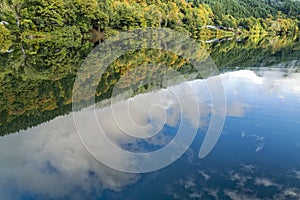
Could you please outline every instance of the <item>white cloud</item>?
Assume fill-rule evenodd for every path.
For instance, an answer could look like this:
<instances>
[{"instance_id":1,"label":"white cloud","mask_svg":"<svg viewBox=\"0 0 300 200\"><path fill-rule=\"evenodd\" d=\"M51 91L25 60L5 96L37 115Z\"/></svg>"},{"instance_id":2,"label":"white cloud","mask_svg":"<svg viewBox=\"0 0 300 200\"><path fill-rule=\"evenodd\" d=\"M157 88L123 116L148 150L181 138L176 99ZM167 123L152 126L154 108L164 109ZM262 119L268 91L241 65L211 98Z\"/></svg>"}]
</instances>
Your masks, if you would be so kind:
<instances>
[{"instance_id":1,"label":"white cloud","mask_svg":"<svg viewBox=\"0 0 300 200\"><path fill-rule=\"evenodd\" d=\"M231 93L237 96L243 94L246 90L248 95L253 93L257 93L260 95L268 96L275 95L279 98L284 99L288 96L291 95L298 97L300 101L300 73L291 73L286 76L286 72L280 71L280 69L263 69L263 71L254 72L249 70L243 70L232 72L226 73L221 75L227 92ZM259 77L256 73L260 74Z\"/></svg>"},{"instance_id":2,"label":"white cloud","mask_svg":"<svg viewBox=\"0 0 300 200\"><path fill-rule=\"evenodd\" d=\"M165 190L167 195L171 196L173 200L174 199L201 199L201 198L203 194L203 189L199 190L199 186L197 181L198 180L191 176L189 176L181 178L173 184L167 185ZM180 187L180 191L179 189Z\"/></svg>"},{"instance_id":3,"label":"white cloud","mask_svg":"<svg viewBox=\"0 0 300 200\"><path fill-rule=\"evenodd\" d=\"M256 148L255 152L258 152L263 150L265 143L260 143Z\"/></svg>"},{"instance_id":4,"label":"white cloud","mask_svg":"<svg viewBox=\"0 0 300 200\"><path fill-rule=\"evenodd\" d=\"M243 117L245 114L246 109L250 107L250 106L242 102L236 101L232 101L234 102L228 103L227 108L226 116L239 117Z\"/></svg>"},{"instance_id":5,"label":"white cloud","mask_svg":"<svg viewBox=\"0 0 300 200\"><path fill-rule=\"evenodd\" d=\"M199 170L201 171L198 171L203 177L205 181L209 180L211 178L209 174L203 170Z\"/></svg>"},{"instance_id":6,"label":"white cloud","mask_svg":"<svg viewBox=\"0 0 300 200\"><path fill-rule=\"evenodd\" d=\"M279 184L275 183L271 180L267 178L263 178L263 177L261 178L255 178L255 184L261 186L268 187L275 186L273 187L278 187L280 188L281 186Z\"/></svg>"},{"instance_id":7,"label":"white cloud","mask_svg":"<svg viewBox=\"0 0 300 200\"><path fill-rule=\"evenodd\" d=\"M213 188L205 187L202 183L202 181L197 178L194 178L194 176L186 176L188 177L181 178L173 184L166 186L166 190L165 188L166 193L170 196L172 196L172 199L202 199L204 195L205 197L209 196L214 199L217 200L220 198L218 196L219 188Z\"/></svg>"},{"instance_id":8,"label":"white cloud","mask_svg":"<svg viewBox=\"0 0 300 200\"><path fill-rule=\"evenodd\" d=\"M13 199L22 199L20 195L26 193L40 195L46 195L50 198L54 199L71 197L73 199L91 198L90 195L100 195L103 189L109 189L117 191L128 185L135 183L140 176L120 173L110 169L102 165L89 155L83 147L77 136L72 115L59 117L49 123L45 123L38 127L12 135L0 139L0 149L1 153L0 160L0 171L1 169L0 179L0 198L8 200ZM10 194L9 191L17 191ZM113 160L115 155L111 155Z\"/></svg>"},{"instance_id":9,"label":"white cloud","mask_svg":"<svg viewBox=\"0 0 300 200\"><path fill-rule=\"evenodd\" d=\"M246 165L248 164L243 164L242 166L242 170L247 171L245 172L253 173L256 167L253 165L250 164Z\"/></svg>"},{"instance_id":10,"label":"white cloud","mask_svg":"<svg viewBox=\"0 0 300 200\"><path fill-rule=\"evenodd\" d=\"M240 187L244 187L247 181L253 179L249 176L246 176L242 174L237 173L232 171L231 173L230 171L229 178L229 179L233 181Z\"/></svg>"},{"instance_id":11,"label":"white cloud","mask_svg":"<svg viewBox=\"0 0 300 200\"><path fill-rule=\"evenodd\" d=\"M243 138L247 136L248 135L244 132L241 132L241 137Z\"/></svg>"},{"instance_id":12,"label":"white cloud","mask_svg":"<svg viewBox=\"0 0 300 200\"><path fill-rule=\"evenodd\" d=\"M290 199L300 199L300 192L299 188L296 188L289 187L285 188L279 193L275 195L274 195L273 199L283 200Z\"/></svg>"},{"instance_id":13,"label":"white cloud","mask_svg":"<svg viewBox=\"0 0 300 200\"><path fill-rule=\"evenodd\" d=\"M217 188L218 189L212 188L204 188L204 191L208 192L209 195L213 197L214 197L215 200L218 200L219 199L218 195L219 189Z\"/></svg>"},{"instance_id":14,"label":"white cloud","mask_svg":"<svg viewBox=\"0 0 300 200\"><path fill-rule=\"evenodd\" d=\"M232 200L260 200L254 196L249 195L239 192L235 190L234 191L228 190L224 190L224 194L227 196Z\"/></svg>"},{"instance_id":15,"label":"white cloud","mask_svg":"<svg viewBox=\"0 0 300 200\"><path fill-rule=\"evenodd\" d=\"M251 138L255 139L255 140L260 142L256 148L255 151L256 152L262 151L265 145L265 140L264 142L265 138L264 137L253 134L249 134L243 131L241 133L241 137L244 138Z\"/></svg>"},{"instance_id":16,"label":"white cloud","mask_svg":"<svg viewBox=\"0 0 300 200\"><path fill-rule=\"evenodd\" d=\"M195 187L196 185L195 179L191 177L186 178L188 179L180 179L179 182L180 185L184 186L185 189L190 189Z\"/></svg>"},{"instance_id":17,"label":"white cloud","mask_svg":"<svg viewBox=\"0 0 300 200\"><path fill-rule=\"evenodd\" d=\"M300 192L298 188L286 188L283 192L284 195L288 197L297 197L299 200L300 196Z\"/></svg>"},{"instance_id":18,"label":"white cloud","mask_svg":"<svg viewBox=\"0 0 300 200\"><path fill-rule=\"evenodd\" d=\"M230 72L226 73L221 75L223 80L225 83L229 82L233 83L234 82L243 83L248 82L252 82L258 84L262 84L262 78L257 76L253 71L247 70L238 70L240 71Z\"/></svg>"},{"instance_id":19,"label":"white cloud","mask_svg":"<svg viewBox=\"0 0 300 200\"><path fill-rule=\"evenodd\" d=\"M264 142L262 141L264 141L264 137L253 134L247 134L246 132L242 131L241 133L241 137L244 138L246 137L253 138L258 141Z\"/></svg>"},{"instance_id":20,"label":"white cloud","mask_svg":"<svg viewBox=\"0 0 300 200\"><path fill-rule=\"evenodd\" d=\"M296 178L300 180L300 171L298 170L293 170L293 172Z\"/></svg>"},{"instance_id":21,"label":"white cloud","mask_svg":"<svg viewBox=\"0 0 300 200\"><path fill-rule=\"evenodd\" d=\"M197 192L194 192L189 195L190 199L201 199L202 198L202 194Z\"/></svg>"}]
</instances>

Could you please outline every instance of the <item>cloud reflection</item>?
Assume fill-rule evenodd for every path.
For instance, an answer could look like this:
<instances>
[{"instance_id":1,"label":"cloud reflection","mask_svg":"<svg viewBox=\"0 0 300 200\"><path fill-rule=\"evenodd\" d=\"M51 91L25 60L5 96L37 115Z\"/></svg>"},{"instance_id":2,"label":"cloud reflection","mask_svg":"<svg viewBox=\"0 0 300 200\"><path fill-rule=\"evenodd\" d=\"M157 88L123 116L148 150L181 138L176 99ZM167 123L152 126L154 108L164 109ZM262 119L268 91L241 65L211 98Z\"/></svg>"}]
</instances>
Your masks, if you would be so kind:
<instances>
[{"instance_id":1,"label":"cloud reflection","mask_svg":"<svg viewBox=\"0 0 300 200\"><path fill-rule=\"evenodd\" d=\"M0 141L0 199L22 199L25 194L44 198L61 199L93 199L107 189L118 191L139 181L140 175L120 173L102 165L89 155L83 147L77 135L72 115L67 115L55 119L50 122L20 133L3 137ZM176 128L181 114L194 126L198 120L201 128L206 129L213 105L210 104L208 91L204 80L197 80L188 83L194 91L190 91L181 85L174 86L175 90L182 95L181 109L179 109L178 103L166 89L147 94L139 95L133 99L115 104L115 114L124 128L137 136L151 136L156 130L161 130L163 121L165 125ZM284 98L288 95L292 94L300 98L300 74L296 73L284 78L281 72L273 72L260 77L253 72L248 70L228 73L221 75L228 93L237 98L228 104L227 116L242 117L250 105L240 96L242 92L257 90L267 95L275 94L279 97ZM138 140L125 134L115 123L111 107L105 107L96 109L98 121L104 124L104 128L110 133L109 138L116 144L132 143L137 144ZM127 113L124 106L129 102L135 108L130 110L132 118L138 125L143 126L148 125L151 116L151 126L146 126L145 131L141 132L131 123L129 118L124 117ZM146 141L150 144L163 146L170 141L170 134L161 134ZM198 105L201 113L200 120L195 117L194 107L191 107L190 92L196 93ZM118 161L122 164L128 164L128 159L118 155L114 155L107 149L107 156ZM86 132L98 128L88 123L94 114L81 118L86 124ZM245 197L233 191L227 190L226 195L233 199L241 199ZM294 189L288 189L284 192L289 196L296 196L300 194ZM149 116L149 106L156 104L163 106L158 109L152 109ZM256 179L256 183L260 185L268 185L272 183ZM211 178L203 172L202 175L206 180ZM242 185L248 180L242 180ZM97 141L100 146L101 141Z\"/></svg>"},{"instance_id":2,"label":"cloud reflection","mask_svg":"<svg viewBox=\"0 0 300 200\"><path fill-rule=\"evenodd\" d=\"M265 68L260 71L244 70L233 72L226 73L222 75L221 74L225 87L229 93L235 96L240 96L246 92L248 96L251 95L258 94L262 96L269 96L274 95L279 98L285 98L292 95L298 97L300 101L300 73L297 72L288 74L284 71L280 71L283 69L265 69Z\"/></svg>"},{"instance_id":3,"label":"cloud reflection","mask_svg":"<svg viewBox=\"0 0 300 200\"><path fill-rule=\"evenodd\" d=\"M1 153L0 160L0 198L8 200L13 199L23 199L25 195L45 199L94 199L98 196L101 196L102 191L107 189L115 191L119 191L139 180L140 175L121 173L111 169L102 165L87 153L80 141L77 134L72 114L66 116L62 116L34 128L16 134L3 137L0 141L0 149ZM182 115L189 120L191 125L196 124L197 119L194 114L195 107L191 104L190 91L185 88L184 85L173 86L175 90L182 95L183 102L180 108L178 104L166 90L162 90L149 94L140 95L125 102L121 102L116 105L114 114L120 117L124 126L138 137L139 132L132 125L125 116L126 114L124 105L130 101L134 104L131 114L137 120L140 125L146 124L149 120L148 107L154 104L162 105L167 112L166 125L176 127L180 116ZM135 138L130 137L117 127L110 107L98 108L95 113L98 118L98 121L104 124L104 129L109 132L111 141L117 144L135 142ZM161 115L161 110L151 110L151 126L148 126L142 134L146 136L159 127L165 116ZM117 160L122 165L131 164L129 159L113 153L107 148L106 153L110 159ZM94 115L93 109L88 116L82 116L81 120L86 124L86 133L98 127L90 122ZM168 142L168 138L163 135L161 135L155 139L148 140L149 143L163 145ZM209 114L210 109L199 99L199 106L204 117ZM97 145L101 146L101 141L97 141ZM201 126L205 126L204 122Z\"/></svg>"},{"instance_id":4,"label":"cloud reflection","mask_svg":"<svg viewBox=\"0 0 300 200\"><path fill-rule=\"evenodd\" d=\"M83 148L76 133L75 127L72 116L67 116L59 117L52 121L41 125L28 131L23 131L17 134L8 136L1 138L0 145L1 156L0 157L0 168L1 172L0 177L0 198L8 200L13 199L23 199L25 194L31 196L35 196L39 199L81 199L94 198L100 195L104 189L110 189L115 191L119 191L126 186L136 182L139 177L138 175L126 174L117 172L100 164L91 157Z\"/></svg>"}]
</instances>

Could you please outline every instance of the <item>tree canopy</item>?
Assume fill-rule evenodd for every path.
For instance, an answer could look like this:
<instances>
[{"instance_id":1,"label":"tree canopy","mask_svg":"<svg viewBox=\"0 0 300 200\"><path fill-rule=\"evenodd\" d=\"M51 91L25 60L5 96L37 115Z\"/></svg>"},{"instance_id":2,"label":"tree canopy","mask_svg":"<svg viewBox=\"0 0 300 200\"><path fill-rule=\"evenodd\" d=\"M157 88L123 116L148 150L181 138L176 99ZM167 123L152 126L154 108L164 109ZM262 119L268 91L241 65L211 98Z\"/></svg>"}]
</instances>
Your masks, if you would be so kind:
<instances>
[{"instance_id":1,"label":"tree canopy","mask_svg":"<svg viewBox=\"0 0 300 200\"><path fill-rule=\"evenodd\" d=\"M31 38L51 36L58 32L63 32L62 36L70 36L61 29L67 27L71 27L72 32L80 32L83 36L94 28L104 33L108 36L120 31L149 27L165 27L180 31L185 32L196 38L200 37L201 29L207 25L220 26L226 27L230 30L244 29L245 32L256 33L281 34L293 34L298 30L300 17L299 13L300 7L300 3L295 1L285 0L287 1L267 0L256 1L254 0L191 0L187 1L183 0L119 0L115 1L111 0L1 0L0 21L6 22L5 26L16 39L25 38Z\"/></svg>"}]
</instances>

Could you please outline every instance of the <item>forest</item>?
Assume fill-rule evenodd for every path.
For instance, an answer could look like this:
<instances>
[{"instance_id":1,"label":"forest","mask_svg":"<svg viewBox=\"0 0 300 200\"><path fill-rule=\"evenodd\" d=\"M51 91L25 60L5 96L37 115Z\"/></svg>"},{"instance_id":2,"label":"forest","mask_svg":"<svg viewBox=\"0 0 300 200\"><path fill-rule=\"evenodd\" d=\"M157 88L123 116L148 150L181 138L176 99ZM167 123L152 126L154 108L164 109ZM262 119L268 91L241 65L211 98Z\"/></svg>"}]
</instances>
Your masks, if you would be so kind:
<instances>
[{"instance_id":1,"label":"forest","mask_svg":"<svg viewBox=\"0 0 300 200\"><path fill-rule=\"evenodd\" d=\"M251 34L287 35L296 33L299 28L300 12L300 2L289 0L219 0L191 0L187 1L183 0L110 0L1 0L0 8L0 43L2 51L7 44L7 40L19 40L24 41L34 39L42 39L47 40L59 37L68 37L72 36L91 37L91 33L100 40L118 32L148 27L162 27L169 28L186 33L195 38L199 38L204 35ZM207 28L214 26L218 28Z\"/></svg>"}]
</instances>

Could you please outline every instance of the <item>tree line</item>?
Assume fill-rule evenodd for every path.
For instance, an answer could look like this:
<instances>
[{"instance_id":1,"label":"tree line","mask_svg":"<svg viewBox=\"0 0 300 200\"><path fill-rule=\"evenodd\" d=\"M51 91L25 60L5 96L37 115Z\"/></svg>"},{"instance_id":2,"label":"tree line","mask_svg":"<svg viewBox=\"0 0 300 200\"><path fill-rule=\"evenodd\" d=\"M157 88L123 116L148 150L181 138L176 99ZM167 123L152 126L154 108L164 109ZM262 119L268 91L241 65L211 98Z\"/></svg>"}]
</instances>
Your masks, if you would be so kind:
<instances>
[{"instance_id":1,"label":"tree line","mask_svg":"<svg viewBox=\"0 0 300 200\"><path fill-rule=\"evenodd\" d=\"M298 31L300 17L299 13L300 7L300 3L295 1L260 0L262 1L248 0L168 0L58 0L0 0L0 34L0 42L6 41L4 38L10 36L14 39L21 39L44 38L56 36L68 37L80 34L83 37L93 29L98 30L108 36L123 31L131 30L139 28L152 27L158 28L163 27L185 32L195 38L199 38L204 27L208 25L215 26L221 26L236 30L242 29L241 33L279 34L277 35L292 34Z\"/></svg>"}]
</instances>

